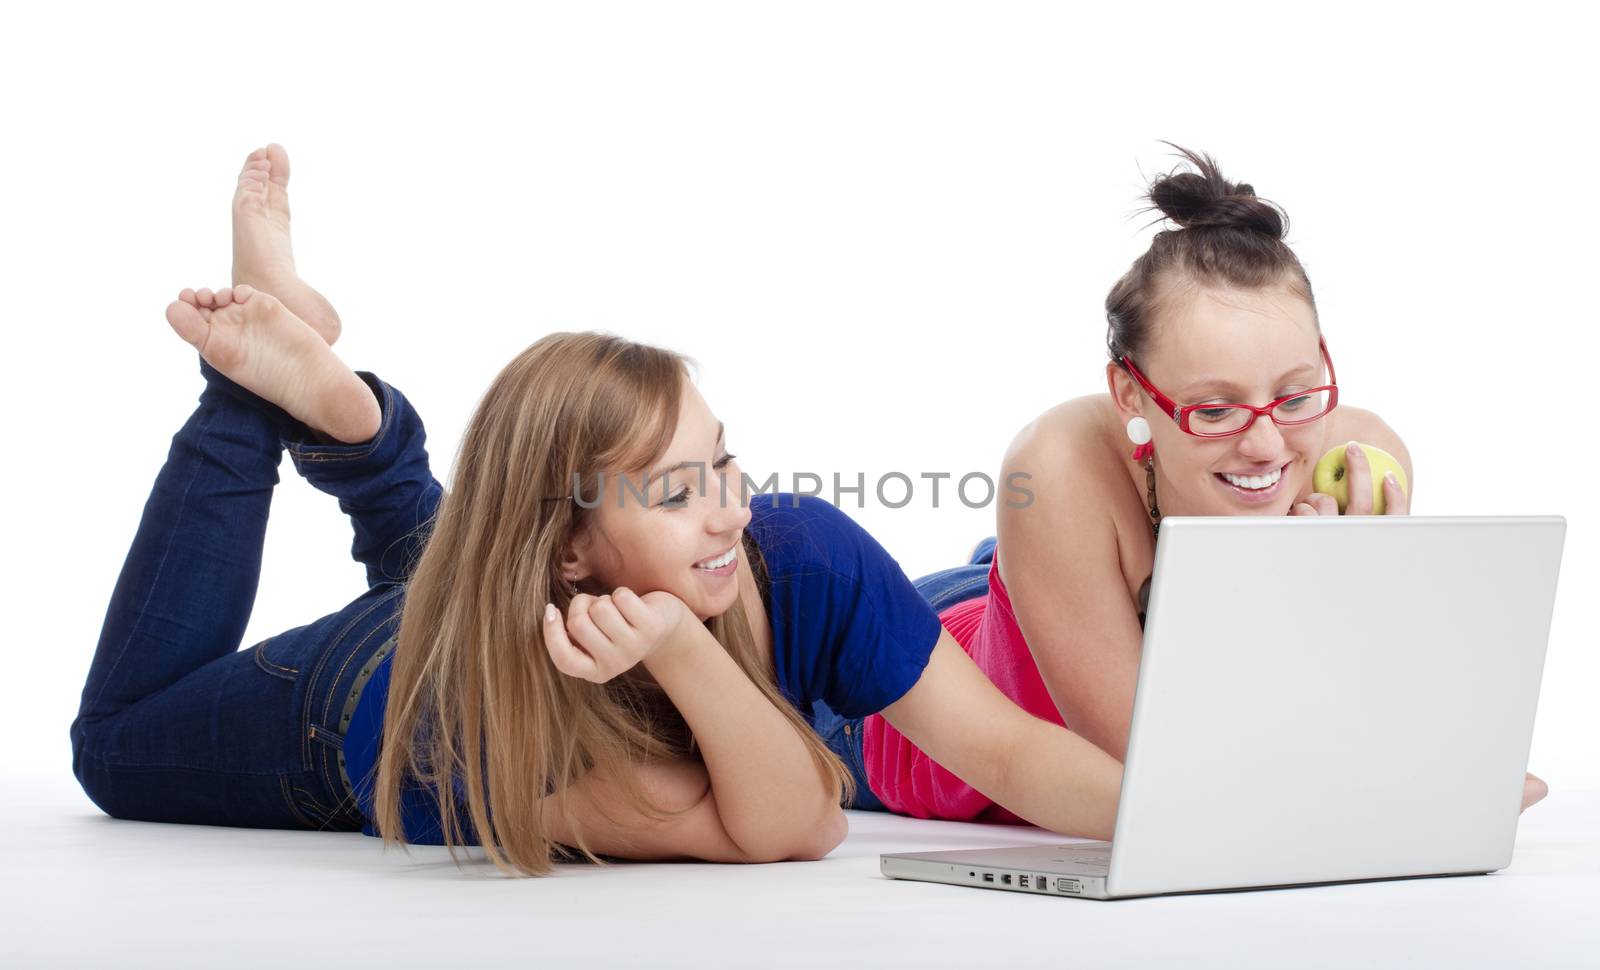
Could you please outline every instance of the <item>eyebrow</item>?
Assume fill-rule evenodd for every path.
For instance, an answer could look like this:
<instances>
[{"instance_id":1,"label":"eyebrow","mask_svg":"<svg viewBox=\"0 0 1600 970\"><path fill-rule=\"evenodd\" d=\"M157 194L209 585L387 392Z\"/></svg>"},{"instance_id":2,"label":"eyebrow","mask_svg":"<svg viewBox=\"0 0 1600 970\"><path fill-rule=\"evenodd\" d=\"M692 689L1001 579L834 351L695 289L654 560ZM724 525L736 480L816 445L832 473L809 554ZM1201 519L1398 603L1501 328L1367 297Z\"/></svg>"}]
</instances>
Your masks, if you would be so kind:
<instances>
[{"instance_id":1,"label":"eyebrow","mask_svg":"<svg viewBox=\"0 0 1600 970\"><path fill-rule=\"evenodd\" d=\"M699 463L692 460L687 460L678 463L668 468L650 472L646 481L652 481L660 477L664 477ZM713 444L713 453L717 449L715 447L723 441L724 433L724 424L719 422L717 436Z\"/></svg>"},{"instance_id":2,"label":"eyebrow","mask_svg":"<svg viewBox=\"0 0 1600 970\"><path fill-rule=\"evenodd\" d=\"M1181 396L1188 396L1210 388L1226 391L1242 391L1247 389L1239 387L1225 380L1212 379L1198 382L1184 388L1177 393ZM1281 383L1290 377L1303 372L1316 370L1315 365L1303 364L1288 371L1278 378L1277 383Z\"/></svg>"}]
</instances>

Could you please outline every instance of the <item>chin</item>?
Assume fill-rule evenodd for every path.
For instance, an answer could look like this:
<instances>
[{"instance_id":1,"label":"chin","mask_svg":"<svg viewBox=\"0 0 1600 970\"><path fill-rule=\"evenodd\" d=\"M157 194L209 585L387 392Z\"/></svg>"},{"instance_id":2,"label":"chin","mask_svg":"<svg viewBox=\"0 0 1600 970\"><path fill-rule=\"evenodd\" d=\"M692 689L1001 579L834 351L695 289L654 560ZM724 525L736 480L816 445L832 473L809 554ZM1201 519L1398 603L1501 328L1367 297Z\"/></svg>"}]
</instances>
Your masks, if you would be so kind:
<instances>
[{"instance_id":1,"label":"chin","mask_svg":"<svg viewBox=\"0 0 1600 970\"><path fill-rule=\"evenodd\" d=\"M722 615L732 609L736 604L738 600L737 590L735 589L732 595L725 598L720 597L713 601L704 600L694 603L691 607L691 612L702 622Z\"/></svg>"}]
</instances>

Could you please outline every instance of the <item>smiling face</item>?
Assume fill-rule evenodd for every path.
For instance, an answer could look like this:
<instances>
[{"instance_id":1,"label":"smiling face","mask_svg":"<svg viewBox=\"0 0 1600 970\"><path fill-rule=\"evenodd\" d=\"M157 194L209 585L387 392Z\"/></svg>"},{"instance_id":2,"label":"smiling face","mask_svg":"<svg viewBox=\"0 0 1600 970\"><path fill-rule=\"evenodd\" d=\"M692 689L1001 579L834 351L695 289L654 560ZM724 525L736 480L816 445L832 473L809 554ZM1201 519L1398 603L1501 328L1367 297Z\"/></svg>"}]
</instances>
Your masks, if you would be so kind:
<instances>
[{"instance_id":1,"label":"smiling face","mask_svg":"<svg viewBox=\"0 0 1600 970\"><path fill-rule=\"evenodd\" d=\"M677 427L665 451L646 469L606 473L600 505L589 511L562 566L575 575L583 590L608 592L622 585L640 594L660 590L676 595L701 620L727 612L738 599L741 539L751 514L743 496L741 471L727 451L723 428L691 381L683 379ZM584 504L592 504L595 496L585 492Z\"/></svg>"},{"instance_id":2,"label":"smiling face","mask_svg":"<svg viewBox=\"0 0 1600 970\"><path fill-rule=\"evenodd\" d=\"M1305 299L1283 287L1240 289L1199 285L1174 293L1155 321L1150 348L1133 360L1147 379L1181 406L1206 403L1246 403L1261 406L1290 393L1329 382L1312 309ZM1112 363L1108 369L1120 423L1140 414L1149 421L1156 458L1158 503L1164 515L1282 515L1312 491L1311 475L1327 435L1328 417L1304 425L1280 427L1263 414L1243 433L1215 440L1186 435L1130 376ZM1281 470L1281 481L1259 491L1230 484L1223 475L1258 476L1253 485L1269 480Z\"/></svg>"}]
</instances>

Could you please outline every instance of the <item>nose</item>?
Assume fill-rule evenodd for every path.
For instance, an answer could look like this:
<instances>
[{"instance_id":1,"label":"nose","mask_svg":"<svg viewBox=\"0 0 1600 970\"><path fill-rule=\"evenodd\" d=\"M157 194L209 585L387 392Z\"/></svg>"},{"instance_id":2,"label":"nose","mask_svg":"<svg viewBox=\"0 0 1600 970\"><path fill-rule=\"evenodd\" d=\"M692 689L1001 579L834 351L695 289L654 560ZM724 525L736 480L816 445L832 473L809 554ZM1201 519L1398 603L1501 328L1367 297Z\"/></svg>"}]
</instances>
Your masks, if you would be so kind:
<instances>
[{"instance_id":1,"label":"nose","mask_svg":"<svg viewBox=\"0 0 1600 970\"><path fill-rule=\"evenodd\" d=\"M719 489L715 484L708 488L706 497L709 508L706 518L706 530L713 535L729 534L743 529L749 522L752 516L748 505L744 500L740 490L730 481L726 490Z\"/></svg>"},{"instance_id":2,"label":"nose","mask_svg":"<svg viewBox=\"0 0 1600 970\"><path fill-rule=\"evenodd\" d=\"M1246 456L1259 461L1273 459L1281 455L1284 442L1283 434L1268 414L1257 415L1251 426L1241 436L1240 451Z\"/></svg>"}]
</instances>

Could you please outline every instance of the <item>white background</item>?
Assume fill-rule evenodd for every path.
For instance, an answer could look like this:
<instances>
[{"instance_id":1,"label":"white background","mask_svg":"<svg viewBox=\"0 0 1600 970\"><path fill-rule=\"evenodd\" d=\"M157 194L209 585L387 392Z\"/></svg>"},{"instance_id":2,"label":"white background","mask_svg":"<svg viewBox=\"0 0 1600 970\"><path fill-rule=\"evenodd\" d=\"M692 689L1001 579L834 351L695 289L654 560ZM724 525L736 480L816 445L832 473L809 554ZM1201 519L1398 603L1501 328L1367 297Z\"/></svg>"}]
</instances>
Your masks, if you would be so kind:
<instances>
[{"instance_id":1,"label":"white background","mask_svg":"<svg viewBox=\"0 0 1600 970\"><path fill-rule=\"evenodd\" d=\"M550 330L600 328L685 351L701 362L701 386L750 472L994 472L1015 430L1053 402L1104 390L1104 294L1155 231L1135 211L1147 175L1174 163L1160 138L1206 151L1290 214L1292 244L1310 273L1346 403L1375 410L1405 438L1417 467L1416 515L1562 514L1569 527L1531 768L1561 790L1600 785L1595 690L1595 230L1600 223L1591 24L1561 6L1524 3L1486 9L1145 3L1134 5L907 4L591 4L506 10L460 4L47 6L8 12L0 44L5 344L6 680L0 715L10 768L72 785L67 733L108 598L155 473L201 386L194 357L161 314L179 288L228 284L229 200L243 156L271 139L288 146L299 268L343 313L342 358L402 388L427 419L437 474L446 479L465 420L492 375L519 350ZM341 607L363 585L335 502L307 487L284 462L249 643ZM906 509L845 506L915 575L959 562L993 517L923 493ZM1361 603L1336 603L1326 619L1364 636Z\"/></svg>"}]
</instances>

